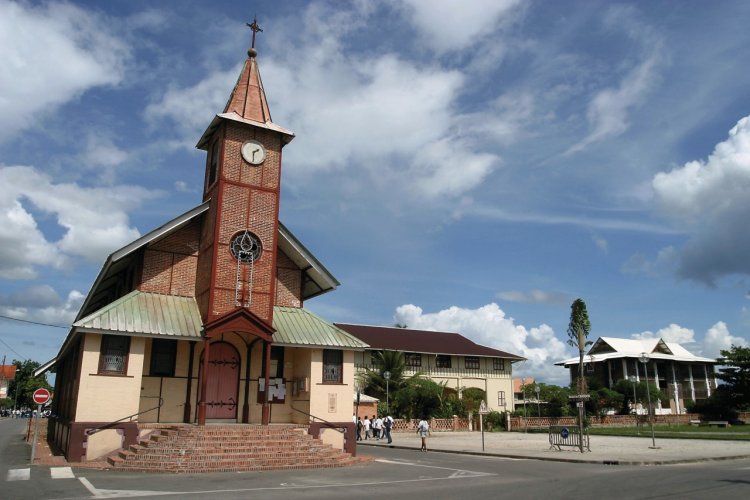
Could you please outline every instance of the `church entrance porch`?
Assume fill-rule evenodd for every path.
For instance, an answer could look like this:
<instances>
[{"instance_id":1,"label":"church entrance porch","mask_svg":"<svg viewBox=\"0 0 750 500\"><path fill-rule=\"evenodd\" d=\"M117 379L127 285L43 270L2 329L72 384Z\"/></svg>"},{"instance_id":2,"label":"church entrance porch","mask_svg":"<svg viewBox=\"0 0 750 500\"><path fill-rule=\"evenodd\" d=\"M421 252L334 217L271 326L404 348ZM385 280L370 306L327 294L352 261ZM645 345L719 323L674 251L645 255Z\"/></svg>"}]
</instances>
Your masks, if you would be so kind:
<instances>
[{"instance_id":1,"label":"church entrance porch","mask_svg":"<svg viewBox=\"0 0 750 500\"><path fill-rule=\"evenodd\" d=\"M206 372L206 419L236 420L238 412L238 393L241 361L238 351L230 344L225 342L212 343L207 364L208 368Z\"/></svg>"}]
</instances>

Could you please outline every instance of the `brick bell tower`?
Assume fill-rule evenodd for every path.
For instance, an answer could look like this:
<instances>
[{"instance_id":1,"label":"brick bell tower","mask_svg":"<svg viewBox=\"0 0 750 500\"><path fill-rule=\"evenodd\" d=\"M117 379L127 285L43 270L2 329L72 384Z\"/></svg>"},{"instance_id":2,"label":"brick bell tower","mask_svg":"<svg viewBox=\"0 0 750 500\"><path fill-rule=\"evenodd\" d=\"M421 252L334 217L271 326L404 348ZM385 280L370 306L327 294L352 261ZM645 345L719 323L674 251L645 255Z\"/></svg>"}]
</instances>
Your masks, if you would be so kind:
<instances>
[{"instance_id":1,"label":"brick bell tower","mask_svg":"<svg viewBox=\"0 0 750 500\"><path fill-rule=\"evenodd\" d=\"M255 35L260 29L255 21L247 26L253 31L251 47L241 72L223 112L215 117L196 146L207 152L203 200L210 200L210 207L202 229L196 280L196 298L204 324L204 348L207 353L210 339L228 331L241 332L263 339L265 347L265 358L269 357L273 331L273 311L276 289L276 264L282 148L294 138L293 133L273 123L256 60ZM201 402L199 402L199 423L201 419Z\"/></svg>"}]
</instances>

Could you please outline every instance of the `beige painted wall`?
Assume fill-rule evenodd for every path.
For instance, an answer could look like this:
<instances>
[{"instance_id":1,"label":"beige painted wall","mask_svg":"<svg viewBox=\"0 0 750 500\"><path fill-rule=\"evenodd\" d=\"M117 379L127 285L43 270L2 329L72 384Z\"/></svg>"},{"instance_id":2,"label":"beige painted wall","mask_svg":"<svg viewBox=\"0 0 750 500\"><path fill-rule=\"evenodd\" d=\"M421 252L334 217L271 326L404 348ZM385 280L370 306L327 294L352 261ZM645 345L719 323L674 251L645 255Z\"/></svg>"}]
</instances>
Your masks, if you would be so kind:
<instances>
[{"instance_id":1,"label":"beige painted wall","mask_svg":"<svg viewBox=\"0 0 750 500\"><path fill-rule=\"evenodd\" d=\"M86 453L86 460L94 460L115 450L122 448L123 438L123 434L118 429L109 429L100 431L92 435L87 438Z\"/></svg>"},{"instance_id":2,"label":"beige painted wall","mask_svg":"<svg viewBox=\"0 0 750 500\"><path fill-rule=\"evenodd\" d=\"M97 375L99 364L101 341L102 335L94 333L87 333L85 337L82 361L81 376L77 404L76 421L110 422L137 413L139 409L139 400L146 338L131 337L130 351L126 376L111 376Z\"/></svg>"},{"instance_id":3,"label":"beige painted wall","mask_svg":"<svg viewBox=\"0 0 750 500\"><path fill-rule=\"evenodd\" d=\"M354 377L354 351L343 351L343 384L322 384L323 366L322 360L323 354L323 349L313 349L311 353L310 367L311 371L310 382L311 389L310 398L310 414L331 422L348 422L352 420L353 409Z\"/></svg>"}]
</instances>

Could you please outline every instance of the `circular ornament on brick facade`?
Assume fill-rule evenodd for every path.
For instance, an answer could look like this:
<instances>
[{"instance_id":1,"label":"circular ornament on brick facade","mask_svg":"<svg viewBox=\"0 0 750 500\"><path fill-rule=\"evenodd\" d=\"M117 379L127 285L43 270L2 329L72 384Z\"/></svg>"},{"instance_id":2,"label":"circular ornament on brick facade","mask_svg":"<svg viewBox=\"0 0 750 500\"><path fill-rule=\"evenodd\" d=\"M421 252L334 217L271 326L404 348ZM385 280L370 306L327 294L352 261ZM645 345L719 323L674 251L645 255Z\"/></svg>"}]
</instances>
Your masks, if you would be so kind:
<instances>
[{"instance_id":1,"label":"circular ornament on brick facade","mask_svg":"<svg viewBox=\"0 0 750 500\"><path fill-rule=\"evenodd\" d=\"M262 251L262 246L258 237L252 233L246 230L235 235L231 240L230 249L233 256L241 262L252 262L258 259Z\"/></svg>"},{"instance_id":2,"label":"circular ornament on brick facade","mask_svg":"<svg viewBox=\"0 0 750 500\"><path fill-rule=\"evenodd\" d=\"M260 165L266 159L266 149L259 141L251 140L244 143L241 149L242 156L245 161L253 165Z\"/></svg>"}]
</instances>

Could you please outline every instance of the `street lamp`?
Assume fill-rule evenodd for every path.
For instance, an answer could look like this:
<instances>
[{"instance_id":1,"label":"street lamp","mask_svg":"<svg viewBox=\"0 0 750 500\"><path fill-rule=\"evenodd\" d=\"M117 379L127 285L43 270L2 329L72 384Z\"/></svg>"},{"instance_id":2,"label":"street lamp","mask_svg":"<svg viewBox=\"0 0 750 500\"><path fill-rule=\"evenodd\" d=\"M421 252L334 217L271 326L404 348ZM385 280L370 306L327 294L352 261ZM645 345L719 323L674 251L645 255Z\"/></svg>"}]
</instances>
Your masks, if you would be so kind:
<instances>
[{"instance_id":1,"label":"street lamp","mask_svg":"<svg viewBox=\"0 0 750 500\"><path fill-rule=\"evenodd\" d=\"M386 412L388 416L389 414L389 381L391 377L391 373L390 371L386 371L382 374L386 382Z\"/></svg>"},{"instance_id":2,"label":"street lamp","mask_svg":"<svg viewBox=\"0 0 750 500\"><path fill-rule=\"evenodd\" d=\"M540 393L541 389L538 384L537 386L535 383L535 390L537 403L538 411L538 417L541 417L540 406Z\"/></svg>"},{"instance_id":3,"label":"street lamp","mask_svg":"<svg viewBox=\"0 0 750 500\"><path fill-rule=\"evenodd\" d=\"M643 352L639 357L639 361L644 365L644 369L646 380L647 392L648 404L649 418L651 430L652 438L652 445L651 449L657 449L655 443L655 439L653 419L650 396L650 391L648 377L648 372L647 365L650 361L650 357L647 353Z\"/></svg>"}]
</instances>

